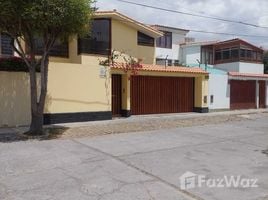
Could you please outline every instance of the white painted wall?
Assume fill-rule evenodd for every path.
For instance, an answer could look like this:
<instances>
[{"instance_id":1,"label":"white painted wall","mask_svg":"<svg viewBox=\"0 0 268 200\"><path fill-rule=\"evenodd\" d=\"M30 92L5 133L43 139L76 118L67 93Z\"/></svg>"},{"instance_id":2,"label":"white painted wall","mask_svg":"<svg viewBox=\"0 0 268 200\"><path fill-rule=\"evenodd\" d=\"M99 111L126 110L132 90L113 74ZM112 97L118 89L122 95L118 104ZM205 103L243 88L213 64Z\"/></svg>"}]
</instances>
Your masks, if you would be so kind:
<instances>
[{"instance_id":1,"label":"white painted wall","mask_svg":"<svg viewBox=\"0 0 268 200\"><path fill-rule=\"evenodd\" d=\"M232 62L234 63L230 63L218 64L214 65L215 68L221 69L228 72L239 72L239 62Z\"/></svg>"},{"instance_id":2,"label":"white painted wall","mask_svg":"<svg viewBox=\"0 0 268 200\"><path fill-rule=\"evenodd\" d=\"M208 97L209 109L213 110L214 109L229 109L230 107L230 86L228 83L228 75L222 75L210 74L209 77L209 95ZM214 103L210 102L210 96L213 95L214 97Z\"/></svg>"},{"instance_id":3,"label":"white painted wall","mask_svg":"<svg viewBox=\"0 0 268 200\"><path fill-rule=\"evenodd\" d=\"M253 63L249 63L241 62L239 64L239 72L244 73L248 73L263 74L264 72L264 64Z\"/></svg>"},{"instance_id":4,"label":"white painted wall","mask_svg":"<svg viewBox=\"0 0 268 200\"><path fill-rule=\"evenodd\" d=\"M168 54L168 59L177 60L179 59L179 52L180 48L179 43L182 43L185 39L185 35L172 32L172 49L164 48L156 48L156 58L160 58L165 59Z\"/></svg>"},{"instance_id":5,"label":"white painted wall","mask_svg":"<svg viewBox=\"0 0 268 200\"><path fill-rule=\"evenodd\" d=\"M218 64L213 67L220 69L221 69L225 71L230 71L243 73L247 73L262 74L264 73L264 65L262 64L255 63L237 62L232 62L234 63L230 63Z\"/></svg>"},{"instance_id":6,"label":"white painted wall","mask_svg":"<svg viewBox=\"0 0 268 200\"><path fill-rule=\"evenodd\" d=\"M182 46L180 50L181 51L180 54L180 60L182 64L187 65L194 64L198 64L197 59L200 61L201 57L200 58L201 54L201 46L199 45L197 46Z\"/></svg>"}]
</instances>

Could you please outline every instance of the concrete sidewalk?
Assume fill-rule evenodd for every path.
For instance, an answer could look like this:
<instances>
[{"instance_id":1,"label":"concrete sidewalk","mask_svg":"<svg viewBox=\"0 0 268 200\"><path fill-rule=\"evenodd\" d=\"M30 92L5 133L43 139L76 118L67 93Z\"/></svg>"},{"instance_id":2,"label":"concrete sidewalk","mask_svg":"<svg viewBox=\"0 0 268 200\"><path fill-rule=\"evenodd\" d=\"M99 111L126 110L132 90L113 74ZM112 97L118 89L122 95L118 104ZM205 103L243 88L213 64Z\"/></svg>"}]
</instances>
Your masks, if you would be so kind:
<instances>
[{"instance_id":1,"label":"concrete sidewalk","mask_svg":"<svg viewBox=\"0 0 268 200\"><path fill-rule=\"evenodd\" d=\"M46 126L45 127L50 134L48 136L44 136L48 139L55 138L70 138L85 137L112 134L131 132L148 131L156 130L169 129L181 127L186 127L199 126L211 124L227 123L230 121L238 121L244 118L247 118L247 115L252 115L258 113L267 113L268 109L263 109L259 110L248 110L232 111L218 112L199 114L201 113L191 113L169 114L153 115L137 116L133 116L129 118L121 118L112 120L104 121L99 121L78 123L58 124ZM0 141L14 141L25 140L25 137L21 134L28 130L28 127L16 127L14 128L0 128Z\"/></svg>"},{"instance_id":2,"label":"concrete sidewalk","mask_svg":"<svg viewBox=\"0 0 268 200\"><path fill-rule=\"evenodd\" d=\"M158 130L146 132L115 134L103 136L44 141L33 140L7 143L0 143L0 199L7 200L48 200L71 200L75 199L84 200L195 200L224 200L228 199L243 200L268 200L268 157L267 153L268 145L268 114L251 114L248 119L242 118L238 121L230 121L226 123ZM258 179L258 188L233 188L210 188L205 186L184 190L180 189L180 177L187 171L200 175L204 175L208 178L220 178L224 176L240 176L251 179Z\"/></svg>"}]
</instances>

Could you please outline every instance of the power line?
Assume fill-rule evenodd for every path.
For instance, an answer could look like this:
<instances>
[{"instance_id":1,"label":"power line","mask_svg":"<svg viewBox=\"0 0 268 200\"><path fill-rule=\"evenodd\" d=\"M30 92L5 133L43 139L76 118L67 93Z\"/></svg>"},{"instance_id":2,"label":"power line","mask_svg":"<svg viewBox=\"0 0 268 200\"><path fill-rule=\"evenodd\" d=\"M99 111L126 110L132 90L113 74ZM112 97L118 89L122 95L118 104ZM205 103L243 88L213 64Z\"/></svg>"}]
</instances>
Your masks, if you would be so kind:
<instances>
[{"instance_id":1,"label":"power line","mask_svg":"<svg viewBox=\"0 0 268 200\"><path fill-rule=\"evenodd\" d=\"M129 4L145 7L155 9L164 11L169 12L180 14L191 16L197 17L210 19L215 20L231 23L234 23L249 26L257 28L268 28L268 27L264 26L260 26L255 24L239 21L233 20L217 17L210 16L206 15L197 14L186 12L178 11L170 9L157 7L155 6L144 4L134 2L125 0L117 0L117 1Z\"/></svg>"},{"instance_id":2,"label":"power line","mask_svg":"<svg viewBox=\"0 0 268 200\"><path fill-rule=\"evenodd\" d=\"M240 34L236 33L220 32L208 31L204 30L200 30L185 28L180 28L186 30L187 30L191 32L195 32L199 33L210 34L222 35L233 36L240 37L257 38L261 38L268 39L268 34L267 36L263 35L256 35ZM124 20L118 19L116 20L120 21L125 22ZM147 26L153 26L155 25L151 25L147 24ZM159 25L160 27L163 25Z\"/></svg>"},{"instance_id":3,"label":"power line","mask_svg":"<svg viewBox=\"0 0 268 200\"><path fill-rule=\"evenodd\" d=\"M254 35L240 34L232 33L220 32L206 31L200 30L196 30L186 29L192 32L204 33L213 34L223 35L234 36L248 37L255 38L253 37L258 38L267 38L268 40L268 36L258 35Z\"/></svg>"}]
</instances>

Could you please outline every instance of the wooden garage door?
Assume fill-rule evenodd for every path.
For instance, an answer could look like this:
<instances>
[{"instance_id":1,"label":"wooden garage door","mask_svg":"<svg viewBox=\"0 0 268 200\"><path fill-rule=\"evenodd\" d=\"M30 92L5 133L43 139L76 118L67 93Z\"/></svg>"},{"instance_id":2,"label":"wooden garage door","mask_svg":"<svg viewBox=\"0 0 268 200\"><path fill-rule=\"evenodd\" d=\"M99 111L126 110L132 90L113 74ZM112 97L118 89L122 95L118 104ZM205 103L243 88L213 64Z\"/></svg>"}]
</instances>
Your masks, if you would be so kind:
<instances>
[{"instance_id":1,"label":"wooden garage door","mask_svg":"<svg viewBox=\"0 0 268 200\"><path fill-rule=\"evenodd\" d=\"M194 105L194 78L174 77L164 77L142 76L132 76L131 81L131 113L134 115L146 114L169 113L192 112Z\"/></svg>"},{"instance_id":2,"label":"wooden garage door","mask_svg":"<svg viewBox=\"0 0 268 200\"><path fill-rule=\"evenodd\" d=\"M231 89L230 90L230 108L233 109L245 109L256 108L256 82L254 81L247 81L235 80L231 80L230 85Z\"/></svg>"},{"instance_id":3,"label":"wooden garage door","mask_svg":"<svg viewBox=\"0 0 268 200\"><path fill-rule=\"evenodd\" d=\"M264 81L259 81L259 107L262 108L266 108L266 82Z\"/></svg>"}]
</instances>

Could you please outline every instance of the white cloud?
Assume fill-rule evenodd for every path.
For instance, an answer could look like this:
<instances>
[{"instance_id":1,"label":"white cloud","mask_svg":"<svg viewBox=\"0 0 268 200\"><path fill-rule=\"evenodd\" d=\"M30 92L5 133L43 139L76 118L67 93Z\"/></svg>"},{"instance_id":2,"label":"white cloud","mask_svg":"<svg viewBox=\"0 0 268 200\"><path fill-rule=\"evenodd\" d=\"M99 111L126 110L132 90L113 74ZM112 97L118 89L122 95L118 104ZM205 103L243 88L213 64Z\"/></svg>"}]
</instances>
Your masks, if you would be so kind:
<instances>
[{"instance_id":1,"label":"white cloud","mask_svg":"<svg viewBox=\"0 0 268 200\"><path fill-rule=\"evenodd\" d=\"M267 36L267 38L256 38L240 37L258 46L262 46L268 48L268 29L252 27L233 23L228 23L219 21L196 17L173 13L127 4L116 0L99 0L96 6L103 10L111 10L115 9L137 20L147 24L159 24L181 28L210 31L219 32L226 32L239 34L258 35L262 35ZM134 2L180 11L219 17L239 21L255 24L262 26L268 26L268 1L266 0L209 0L142 0L138 1L131 0ZM212 40L219 39L223 40L232 38L231 36L196 33L192 32L189 36L193 36L198 40Z\"/></svg>"}]
</instances>

